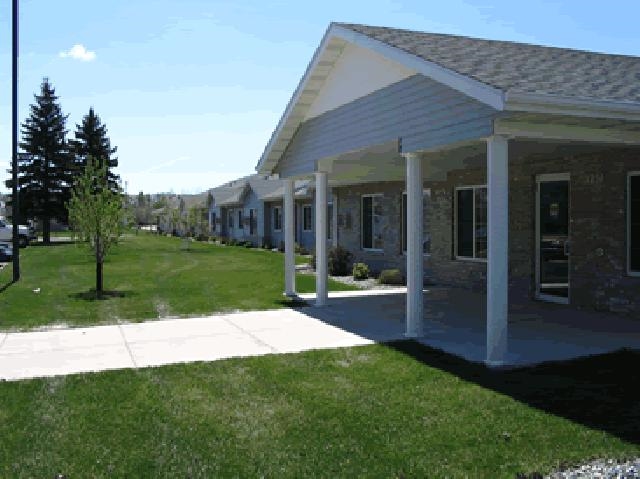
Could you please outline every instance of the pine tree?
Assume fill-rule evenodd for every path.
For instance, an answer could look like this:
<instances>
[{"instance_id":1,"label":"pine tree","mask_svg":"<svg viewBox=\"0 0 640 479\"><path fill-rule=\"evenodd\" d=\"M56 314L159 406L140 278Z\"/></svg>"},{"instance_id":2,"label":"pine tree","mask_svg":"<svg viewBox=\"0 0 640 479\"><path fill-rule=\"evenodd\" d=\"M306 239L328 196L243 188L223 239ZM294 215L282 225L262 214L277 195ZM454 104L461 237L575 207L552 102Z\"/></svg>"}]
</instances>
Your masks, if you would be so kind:
<instances>
[{"instance_id":1,"label":"pine tree","mask_svg":"<svg viewBox=\"0 0 640 479\"><path fill-rule=\"evenodd\" d=\"M106 165L107 171L107 180L110 190L117 191L119 187L119 176L112 172L112 168L118 167L118 159L111 156L117 152L117 147L111 147L110 139L107 135L107 130L106 125L102 123L99 116L95 114L93 107L91 107L88 114L83 117L81 124L76 124L75 139L70 140L71 148L74 155L76 165L79 170L83 170L87 164L87 159L89 156L95 159L98 163L99 169Z\"/></svg>"},{"instance_id":2,"label":"pine tree","mask_svg":"<svg viewBox=\"0 0 640 479\"><path fill-rule=\"evenodd\" d=\"M42 223L44 243L50 243L50 221L54 219L64 222L68 221L66 202L70 199L73 176L73 164L70 156L66 139L66 124L67 116L63 114L53 87L47 78L43 78L40 94L34 95L35 103L30 106L30 115L22 125L23 140L19 145L26 154L19 155L18 162L19 202L21 218L39 218ZM6 186L13 186L10 179Z\"/></svg>"}]
</instances>

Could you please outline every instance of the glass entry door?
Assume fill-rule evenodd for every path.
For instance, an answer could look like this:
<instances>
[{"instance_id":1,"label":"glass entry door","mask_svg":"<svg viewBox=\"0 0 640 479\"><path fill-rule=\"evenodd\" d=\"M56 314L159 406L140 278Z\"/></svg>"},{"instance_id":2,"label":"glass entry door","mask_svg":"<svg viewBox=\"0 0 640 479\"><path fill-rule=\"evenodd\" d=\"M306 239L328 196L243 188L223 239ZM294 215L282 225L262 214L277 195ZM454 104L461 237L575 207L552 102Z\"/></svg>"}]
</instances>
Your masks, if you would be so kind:
<instances>
[{"instance_id":1,"label":"glass entry door","mask_svg":"<svg viewBox=\"0 0 640 479\"><path fill-rule=\"evenodd\" d=\"M559 174L557 175L540 175L537 179L536 258L536 298L561 303L569 303L569 263L570 253L569 174Z\"/></svg>"}]
</instances>

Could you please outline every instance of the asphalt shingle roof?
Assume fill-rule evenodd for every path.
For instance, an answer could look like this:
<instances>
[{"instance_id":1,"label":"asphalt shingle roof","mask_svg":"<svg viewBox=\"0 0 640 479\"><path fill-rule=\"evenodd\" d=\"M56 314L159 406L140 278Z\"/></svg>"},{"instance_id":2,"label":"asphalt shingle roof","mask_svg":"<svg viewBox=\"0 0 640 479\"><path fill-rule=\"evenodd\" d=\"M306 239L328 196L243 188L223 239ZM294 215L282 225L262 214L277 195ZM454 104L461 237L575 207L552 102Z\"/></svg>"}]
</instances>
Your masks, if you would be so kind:
<instances>
[{"instance_id":1,"label":"asphalt shingle roof","mask_svg":"<svg viewBox=\"0 0 640 479\"><path fill-rule=\"evenodd\" d=\"M506 92L543 94L597 100L609 100L640 103L640 57L609 54L504 41L488 40L445 34L428 33L392 28L343 23L335 24L387 44Z\"/></svg>"}]
</instances>

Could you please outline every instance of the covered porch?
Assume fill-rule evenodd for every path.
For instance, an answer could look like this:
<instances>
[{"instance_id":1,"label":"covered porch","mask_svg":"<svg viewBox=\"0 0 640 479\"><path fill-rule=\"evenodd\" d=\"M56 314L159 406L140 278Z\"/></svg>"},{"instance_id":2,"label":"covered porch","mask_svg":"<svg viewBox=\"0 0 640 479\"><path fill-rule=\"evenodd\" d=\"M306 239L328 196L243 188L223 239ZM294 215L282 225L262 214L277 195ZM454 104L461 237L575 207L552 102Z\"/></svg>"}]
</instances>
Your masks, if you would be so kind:
<instances>
[{"instance_id":1,"label":"covered porch","mask_svg":"<svg viewBox=\"0 0 640 479\"><path fill-rule=\"evenodd\" d=\"M623 349L638 349L640 344L640 322L618 314L586 311L576 311L564 305L539 302L533 302L527 305L509 308L507 338L509 346L504 363L515 367L601 354ZM486 307L486 298L484 294L459 288L445 287L431 287L423 290L423 336L417 339L420 343L473 362L484 362L487 354ZM365 338L381 342L397 340L405 337L405 312L406 288L399 288L391 290L377 290L330 293L326 307L303 307L298 310L308 316ZM311 293L299 295L312 303L317 295Z\"/></svg>"},{"instance_id":2,"label":"covered porch","mask_svg":"<svg viewBox=\"0 0 640 479\"><path fill-rule=\"evenodd\" d=\"M374 28L331 24L276 127L256 168L261 173L278 174L284 181L285 295L295 297L294 232L294 180L304 178L315 181L316 304L319 315L335 306L327 291L327 210L329 189L343 188L348 201L349 234L337 228L333 244L342 245L368 259L380 258L386 263L402 264L407 287L392 311L403 311L403 336L428 341L444 341L451 347L491 366L507 365L555 342L552 332L559 327L557 340L576 333L562 321L573 316L589 347L617 342L615 330L602 334L601 328L619 321L603 311L624 310L622 314L638 317L640 298L637 271L623 264L631 254L626 184L639 175L640 109L625 96L610 98L611 93L594 91L590 76L581 98L548 61L543 46L536 54L555 82L540 82L538 66L531 70L515 62L511 71L520 71L525 82L539 83L535 95L488 73L483 82L472 72L460 73L462 58L433 61L426 45L438 45L437 37L416 32L407 35L421 45L414 50L397 47L393 38ZM470 287L476 296L464 298L466 314L461 313L459 298L424 293L425 263L434 265L436 285ZM425 189L431 189L439 208L431 223L430 255L425 254L424 217ZM508 64L522 55L505 55L503 46L487 50L487 58ZM333 204L334 215L345 205L339 192ZM386 315L388 311L379 305L369 316ZM539 304L544 298L564 305ZM464 52L470 44L460 43L458 51ZM541 327L549 331L549 336L537 334ZM426 318L430 311L443 317ZM477 49L489 48L484 41Z\"/></svg>"},{"instance_id":3,"label":"covered porch","mask_svg":"<svg viewBox=\"0 0 640 479\"><path fill-rule=\"evenodd\" d=\"M595 228L596 223L585 212L591 203L574 204L577 215L566 215L566 226L576 238L571 247L576 253L571 275L573 299L569 300L569 261L566 262L566 300L559 293L561 305L534 301L550 295L538 287L545 285L539 269L543 245L536 212L538 178L552 176L548 172L570 171L572 195L589 194L598 175L575 177L575 172L599 164L601 155L609 150L625 159L630 151L618 153L629 141L617 146L606 137L586 139L531 141L531 132L512 132L510 138L500 135L462 142L434 150L403 153L401 142L391 142L319 160L314 174L316 186L316 294L312 299L318 310L307 314L323 318L325 308L328 322L341 317L345 328L361 328L369 334L381 333L381 339L414 338L426 344L474 361L483 361L490 366L520 365L597 354L621 348L638 348L640 325L631 315L623 316L582 307L580 297L591 294L584 284L588 275L583 265L598 262L590 254L606 243ZM327 294L327 240L327 224L334 221L336 233L334 244L344 245L345 238L335 219L327 216L328 186L337 191L382 183L391 184L406 196L406 248L395 257L405 265L407 287L402 292L359 300ZM432 261L448 256L449 269L479 273L480 282L468 275L467 288L450 288L450 283L436 280L437 286L424 290L427 259L423 250L423 191L427 188L451 189L451 176L470 175L459 186L467 184L486 185L486 255L478 258L458 258L451 225L432 225L434 235ZM296 297L292 247L286 251L287 295ZM334 215L341 211L342 200L339 194L334 199ZM581 160L585 156L593 155L592 166ZM293 226L286 223L287 195L285 191L285 230ZM455 202L452 198L447 206L456 214ZM583 233L586 224L591 225L588 239ZM365 325L360 309L369 311ZM400 230L403 224L399 221L390 229ZM451 235L445 246L442 237ZM472 288L474 280L481 288Z\"/></svg>"}]
</instances>

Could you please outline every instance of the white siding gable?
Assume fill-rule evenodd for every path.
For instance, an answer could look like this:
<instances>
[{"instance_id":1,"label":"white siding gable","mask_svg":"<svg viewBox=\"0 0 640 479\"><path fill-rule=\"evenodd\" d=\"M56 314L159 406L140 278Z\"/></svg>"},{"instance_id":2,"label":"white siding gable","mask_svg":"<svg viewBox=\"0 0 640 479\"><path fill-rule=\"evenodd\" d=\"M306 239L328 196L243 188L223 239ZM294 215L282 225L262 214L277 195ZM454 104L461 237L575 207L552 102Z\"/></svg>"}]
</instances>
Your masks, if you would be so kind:
<instances>
[{"instance_id":1,"label":"white siding gable","mask_svg":"<svg viewBox=\"0 0 640 479\"><path fill-rule=\"evenodd\" d=\"M341 55L336 62L318 95L311 105L306 115L305 120L315 117L392 84L402 80L417 72L396 63L373 51L347 42Z\"/></svg>"}]
</instances>

